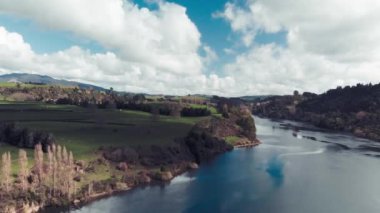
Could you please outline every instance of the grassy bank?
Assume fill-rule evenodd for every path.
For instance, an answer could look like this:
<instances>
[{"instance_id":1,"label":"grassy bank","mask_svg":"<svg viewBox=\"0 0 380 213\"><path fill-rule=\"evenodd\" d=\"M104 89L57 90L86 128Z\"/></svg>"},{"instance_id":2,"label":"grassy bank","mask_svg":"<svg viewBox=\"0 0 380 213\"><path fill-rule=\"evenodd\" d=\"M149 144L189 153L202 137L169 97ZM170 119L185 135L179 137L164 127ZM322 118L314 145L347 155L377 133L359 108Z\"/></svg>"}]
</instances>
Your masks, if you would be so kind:
<instances>
[{"instance_id":1,"label":"grassy bank","mask_svg":"<svg viewBox=\"0 0 380 213\"><path fill-rule=\"evenodd\" d=\"M53 133L58 144L63 145L73 152L75 159L88 160L96 158L95 151L102 146L131 146L164 145L172 143L177 138L184 137L194 124L204 118L178 118L167 116L161 116L157 119L153 119L150 113L122 110L112 110L90 109L75 106L65 105L54 105L38 103L12 102L3 102L0 105L0 117L1 121L14 122L21 127L27 127L33 130L41 130L47 132ZM0 145L0 154L7 151L12 152L12 158L16 159L18 155L18 148L3 144ZM33 157L33 150L28 150L29 157Z\"/></svg>"}]
</instances>

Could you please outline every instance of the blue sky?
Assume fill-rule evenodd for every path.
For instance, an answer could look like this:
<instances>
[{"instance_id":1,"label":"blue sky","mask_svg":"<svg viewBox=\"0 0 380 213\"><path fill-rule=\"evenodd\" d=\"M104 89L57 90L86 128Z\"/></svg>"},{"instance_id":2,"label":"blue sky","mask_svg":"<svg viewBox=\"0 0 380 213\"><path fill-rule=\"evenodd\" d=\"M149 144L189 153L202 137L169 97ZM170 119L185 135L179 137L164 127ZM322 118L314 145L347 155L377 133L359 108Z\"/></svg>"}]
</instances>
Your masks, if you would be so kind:
<instances>
[{"instance_id":1,"label":"blue sky","mask_svg":"<svg viewBox=\"0 0 380 213\"><path fill-rule=\"evenodd\" d=\"M118 90L159 94L180 94L199 93L231 96L273 94L290 94L295 90L316 92L318 93L337 86L352 85L358 83L380 82L380 28L377 21L380 17L380 0L351 1L337 0L289 0L138 0L42 0L25 1L21 0L1 0L0 5L0 73L23 72L43 74L58 78L81 81L107 87L113 87ZM342 8L338 12L335 8Z\"/></svg>"}]
</instances>

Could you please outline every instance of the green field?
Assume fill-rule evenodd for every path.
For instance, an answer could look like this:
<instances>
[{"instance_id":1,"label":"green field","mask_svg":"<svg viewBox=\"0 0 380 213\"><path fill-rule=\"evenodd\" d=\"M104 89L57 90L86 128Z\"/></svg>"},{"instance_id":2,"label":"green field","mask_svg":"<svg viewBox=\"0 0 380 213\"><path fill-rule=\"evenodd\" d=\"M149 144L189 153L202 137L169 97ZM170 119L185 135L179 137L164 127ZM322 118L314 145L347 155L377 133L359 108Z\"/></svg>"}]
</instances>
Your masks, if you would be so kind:
<instances>
[{"instance_id":1,"label":"green field","mask_svg":"<svg viewBox=\"0 0 380 213\"><path fill-rule=\"evenodd\" d=\"M43 84L24 83L6 82L0 82L0 87L5 88L14 88L18 87L23 88L34 88L45 87L49 87L53 85ZM64 88L72 88L73 86L58 85L54 85Z\"/></svg>"},{"instance_id":2,"label":"green field","mask_svg":"<svg viewBox=\"0 0 380 213\"><path fill-rule=\"evenodd\" d=\"M88 109L76 106L62 105L55 105L36 103L25 103L3 102L0 105L0 121L14 122L21 127L27 127L33 130L40 130L54 134L57 143L65 146L72 151L76 159L81 159L88 160L96 157L95 152L100 146L143 146L155 144L164 145L172 143L175 138L184 137L195 123L203 118L178 118L167 116L160 116L158 120L153 120L151 114L137 111ZM0 148L0 153L11 150L13 159L17 158L18 149L1 143ZM29 156L32 156L33 151L29 149Z\"/></svg>"},{"instance_id":3,"label":"green field","mask_svg":"<svg viewBox=\"0 0 380 213\"><path fill-rule=\"evenodd\" d=\"M232 145L236 145L234 144L241 138L237 136L228 136L224 138L226 141L228 143Z\"/></svg>"},{"instance_id":4,"label":"green field","mask_svg":"<svg viewBox=\"0 0 380 213\"><path fill-rule=\"evenodd\" d=\"M195 108L205 108L209 110L210 110L211 114L218 114L218 112L216 108L212 106L209 106L197 104L190 104L190 107Z\"/></svg>"}]
</instances>

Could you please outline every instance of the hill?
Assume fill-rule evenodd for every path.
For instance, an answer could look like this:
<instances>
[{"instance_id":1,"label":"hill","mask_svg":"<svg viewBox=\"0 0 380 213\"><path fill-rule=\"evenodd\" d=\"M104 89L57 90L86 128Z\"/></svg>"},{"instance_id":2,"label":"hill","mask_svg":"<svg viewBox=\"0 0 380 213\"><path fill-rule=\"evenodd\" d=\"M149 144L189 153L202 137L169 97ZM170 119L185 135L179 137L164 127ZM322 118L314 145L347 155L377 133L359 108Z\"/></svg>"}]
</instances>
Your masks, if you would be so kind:
<instances>
[{"instance_id":1,"label":"hill","mask_svg":"<svg viewBox=\"0 0 380 213\"><path fill-rule=\"evenodd\" d=\"M8 74L0 75L0 82L4 83L9 82L14 82L34 84L45 85L56 85L74 87L78 87L82 89L88 89L92 88L96 90L104 91L105 89L101 87L89 84L82 83L74 81L62 80L56 79L49 76L43 75L32 74L22 73L10 73L12 74Z\"/></svg>"},{"instance_id":2,"label":"hill","mask_svg":"<svg viewBox=\"0 0 380 213\"><path fill-rule=\"evenodd\" d=\"M380 141L380 84L373 85L371 84L364 85L359 83L355 86L338 87L319 95L311 93L298 94L296 91L293 95L271 97L254 102L253 113L260 116L276 119L286 119L312 123L317 126L330 129L350 132L358 136L375 140Z\"/></svg>"}]
</instances>

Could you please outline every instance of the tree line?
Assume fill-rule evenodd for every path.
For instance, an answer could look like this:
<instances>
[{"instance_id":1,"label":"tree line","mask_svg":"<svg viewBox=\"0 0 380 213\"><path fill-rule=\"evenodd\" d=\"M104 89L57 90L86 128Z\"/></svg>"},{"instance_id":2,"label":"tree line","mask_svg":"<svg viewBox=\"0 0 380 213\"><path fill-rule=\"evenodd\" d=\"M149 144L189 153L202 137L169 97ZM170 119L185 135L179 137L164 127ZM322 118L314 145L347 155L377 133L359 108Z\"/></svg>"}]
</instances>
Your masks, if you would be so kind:
<instances>
[{"instance_id":1,"label":"tree line","mask_svg":"<svg viewBox=\"0 0 380 213\"><path fill-rule=\"evenodd\" d=\"M47 146L47 153L43 152L41 144L36 144L34 151L34 164L29 167L29 158L26 151L22 149L19 150L18 157L18 170L16 175L12 175L12 167L14 163L10 152L3 153L1 160L1 175L0 184L3 190L0 191L0 199L4 205L9 197L15 198L19 198L21 202L38 201L42 203L51 202L49 203L66 202L70 201L72 196L76 193L76 185L74 180L75 170L74 158L72 152L67 150L66 147L54 144Z\"/></svg>"},{"instance_id":2,"label":"tree line","mask_svg":"<svg viewBox=\"0 0 380 213\"><path fill-rule=\"evenodd\" d=\"M32 131L27 128L19 127L14 123L2 122L0 125L0 141L4 142L17 147L22 148L28 148L32 149L38 144L40 144L44 152L48 152L48 146L52 145L55 141L54 137L52 134L40 131Z\"/></svg>"},{"instance_id":3,"label":"tree line","mask_svg":"<svg viewBox=\"0 0 380 213\"><path fill-rule=\"evenodd\" d=\"M356 86L352 86L338 87L336 89L332 89L322 94L315 97L302 102L296 107L304 111L320 113L335 112L347 113L363 111L370 112L376 112L380 107L380 84L373 85L371 84L357 84Z\"/></svg>"},{"instance_id":4,"label":"tree line","mask_svg":"<svg viewBox=\"0 0 380 213\"><path fill-rule=\"evenodd\" d=\"M99 91L92 89L68 88L53 86L48 87L0 88L0 93L6 97L10 97L17 96L17 101L39 101L47 103L63 105L74 105L88 108L111 109L124 109L141 111L150 113L158 111L159 115L171 115L188 116L192 117L197 116L206 116L211 114L208 109L199 109L191 107L185 104L200 104L204 105L206 102L200 98L190 97L184 97L180 99L176 99L168 97L165 99L154 100L146 98L144 94L131 94L116 92L111 88L105 91Z\"/></svg>"}]
</instances>

